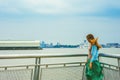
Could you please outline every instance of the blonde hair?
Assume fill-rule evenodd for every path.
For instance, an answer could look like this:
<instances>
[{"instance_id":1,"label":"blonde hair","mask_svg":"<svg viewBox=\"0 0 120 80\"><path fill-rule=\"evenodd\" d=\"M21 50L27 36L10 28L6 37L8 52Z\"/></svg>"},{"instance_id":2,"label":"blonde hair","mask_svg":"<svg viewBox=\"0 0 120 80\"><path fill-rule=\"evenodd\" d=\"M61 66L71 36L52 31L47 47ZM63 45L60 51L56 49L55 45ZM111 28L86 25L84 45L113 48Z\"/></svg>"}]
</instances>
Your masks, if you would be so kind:
<instances>
[{"instance_id":1,"label":"blonde hair","mask_svg":"<svg viewBox=\"0 0 120 80\"><path fill-rule=\"evenodd\" d=\"M98 44L98 38L93 38L95 37L91 34L88 34L86 37L88 41L92 44L95 44L96 45L98 50L101 48L101 45Z\"/></svg>"}]
</instances>

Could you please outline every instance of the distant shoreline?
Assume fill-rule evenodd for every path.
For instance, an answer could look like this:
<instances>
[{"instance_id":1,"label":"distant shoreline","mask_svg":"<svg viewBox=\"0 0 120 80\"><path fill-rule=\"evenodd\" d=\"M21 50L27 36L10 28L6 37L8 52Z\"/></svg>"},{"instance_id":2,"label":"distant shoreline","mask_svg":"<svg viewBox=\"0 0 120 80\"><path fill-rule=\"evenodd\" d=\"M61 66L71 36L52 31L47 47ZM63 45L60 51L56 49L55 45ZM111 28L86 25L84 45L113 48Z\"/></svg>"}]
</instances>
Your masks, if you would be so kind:
<instances>
[{"instance_id":1,"label":"distant shoreline","mask_svg":"<svg viewBox=\"0 0 120 80\"><path fill-rule=\"evenodd\" d=\"M42 50L42 48L38 47L0 47L0 50Z\"/></svg>"}]
</instances>

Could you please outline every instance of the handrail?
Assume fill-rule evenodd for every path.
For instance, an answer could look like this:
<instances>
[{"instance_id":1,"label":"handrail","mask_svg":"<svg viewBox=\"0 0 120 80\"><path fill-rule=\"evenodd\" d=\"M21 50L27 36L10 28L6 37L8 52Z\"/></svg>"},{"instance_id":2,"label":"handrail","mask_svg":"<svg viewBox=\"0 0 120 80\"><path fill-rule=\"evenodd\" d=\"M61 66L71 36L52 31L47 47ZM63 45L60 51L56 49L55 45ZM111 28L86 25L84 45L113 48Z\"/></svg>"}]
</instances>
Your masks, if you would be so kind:
<instances>
[{"instance_id":1,"label":"handrail","mask_svg":"<svg viewBox=\"0 0 120 80\"><path fill-rule=\"evenodd\" d=\"M110 54L100 53L99 56L103 57L116 58L120 58L120 54Z\"/></svg>"},{"instance_id":2,"label":"handrail","mask_svg":"<svg viewBox=\"0 0 120 80\"><path fill-rule=\"evenodd\" d=\"M72 57L83 56L87 56L87 54L66 54L68 53L65 54L61 53L63 54L59 53L60 54L56 53L58 54L9 54L5 55L7 54L2 54L0 55L0 59L4 59L17 58L44 58L57 57ZM120 54L111 54L99 53L99 56L104 57L116 58L120 58Z\"/></svg>"},{"instance_id":3,"label":"handrail","mask_svg":"<svg viewBox=\"0 0 120 80\"><path fill-rule=\"evenodd\" d=\"M58 57L72 57L83 56L87 56L87 54L60 54L56 53L58 54L13 54L3 55L5 54L0 55L0 59L7 59L20 58L45 58Z\"/></svg>"}]
</instances>

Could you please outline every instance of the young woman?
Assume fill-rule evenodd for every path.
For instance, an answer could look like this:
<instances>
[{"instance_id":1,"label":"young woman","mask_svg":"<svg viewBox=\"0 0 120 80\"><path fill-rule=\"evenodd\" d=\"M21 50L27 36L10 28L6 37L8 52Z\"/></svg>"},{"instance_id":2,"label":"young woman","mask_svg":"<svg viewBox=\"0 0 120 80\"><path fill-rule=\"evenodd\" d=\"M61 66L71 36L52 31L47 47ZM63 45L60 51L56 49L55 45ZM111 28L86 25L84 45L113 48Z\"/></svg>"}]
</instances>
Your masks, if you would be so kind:
<instances>
[{"instance_id":1,"label":"young woman","mask_svg":"<svg viewBox=\"0 0 120 80\"><path fill-rule=\"evenodd\" d=\"M99 39L97 37L96 40L92 34L88 34L86 37L88 41L90 44L89 52L88 55L88 59L86 65L86 74L87 80L102 80L103 76L102 72L102 68L98 60L98 50L102 47L98 44L97 40Z\"/></svg>"}]
</instances>

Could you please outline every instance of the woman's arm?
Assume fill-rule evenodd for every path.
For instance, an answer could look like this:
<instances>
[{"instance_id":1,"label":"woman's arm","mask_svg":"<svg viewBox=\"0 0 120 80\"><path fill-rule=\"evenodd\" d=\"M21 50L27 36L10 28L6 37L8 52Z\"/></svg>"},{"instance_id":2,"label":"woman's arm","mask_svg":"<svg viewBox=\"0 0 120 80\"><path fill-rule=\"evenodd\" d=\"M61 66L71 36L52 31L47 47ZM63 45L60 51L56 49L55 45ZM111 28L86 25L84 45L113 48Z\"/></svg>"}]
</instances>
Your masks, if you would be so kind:
<instances>
[{"instance_id":1,"label":"woman's arm","mask_svg":"<svg viewBox=\"0 0 120 80\"><path fill-rule=\"evenodd\" d=\"M92 49L91 43L88 49L88 59L91 59L92 55L91 57L91 47Z\"/></svg>"}]
</instances>

